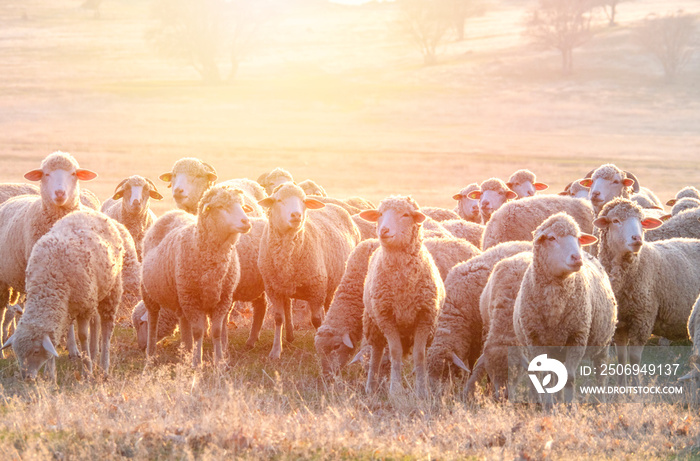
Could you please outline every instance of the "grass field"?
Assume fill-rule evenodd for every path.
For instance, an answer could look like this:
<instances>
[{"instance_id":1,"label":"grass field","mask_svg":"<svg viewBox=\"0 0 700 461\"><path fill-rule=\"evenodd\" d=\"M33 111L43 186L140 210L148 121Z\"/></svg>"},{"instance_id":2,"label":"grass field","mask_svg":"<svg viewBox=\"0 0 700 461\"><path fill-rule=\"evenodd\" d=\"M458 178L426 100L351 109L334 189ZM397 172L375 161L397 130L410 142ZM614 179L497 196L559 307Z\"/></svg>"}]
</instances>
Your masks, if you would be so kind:
<instances>
[{"instance_id":1,"label":"grass field","mask_svg":"<svg viewBox=\"0 0 700 461\"><path fill-rule=\"evenodd\" d=\"M696 54L674 84L665 83L660 68L634 44L633 30L647 14L682 10L700 14L698 1L638 0L619 4L618 27L608 28L600 14L594 39L574 53L574 75L562 77L558 53L534 48L522 37L524 12L533 1L484 0L484 14L468 20L465 41L448 41L441 47L437 65L424 68L419 50L395 30L396 7L391 2L355 7L300 1L286 4L257 53L242 63L236 81L214 86L203 85L192 67L159 58L143 36L151 23L146 0L105 0L98 20L75 0L4 0L0 14L0 181L18 182L50 152L64 149L101 176L87 186L105 200L123 177L138 173L155 180L182 156L198 156L217 168L220 178L251 177L281 165L299 179L313 178L335 197L362 195L376 202L390 194L412 194L421 205L453 206L451 196L466 184L528 167L555 192L602 163L612 162L632 172L665 201L684 185L700 185L700 52ZM333 383L320 378L313 348L313 332L303 321L297 342L287 346L278 364L267 359L272 337L268 327L254 351L241 353L250 320L239 317L232 338L229 369L192 371L172 340L159 349L159 361L147 371L130 329L118 328L113 344L113 375L87 383L76 377L77 366L64 357L59 360L59 385L20 383L15 358L0 360L0 454L12 459L216 458L240 456L267 459L328 458L664 459L700 457L700 427L696 408L660 404L583 407L546 414L534 408L463 401L460 383L435 394L429 402L363 395L364 373L357 367ZM170 196L153 206L158 214L173 207Z\"/></svg>"}]
</instances>

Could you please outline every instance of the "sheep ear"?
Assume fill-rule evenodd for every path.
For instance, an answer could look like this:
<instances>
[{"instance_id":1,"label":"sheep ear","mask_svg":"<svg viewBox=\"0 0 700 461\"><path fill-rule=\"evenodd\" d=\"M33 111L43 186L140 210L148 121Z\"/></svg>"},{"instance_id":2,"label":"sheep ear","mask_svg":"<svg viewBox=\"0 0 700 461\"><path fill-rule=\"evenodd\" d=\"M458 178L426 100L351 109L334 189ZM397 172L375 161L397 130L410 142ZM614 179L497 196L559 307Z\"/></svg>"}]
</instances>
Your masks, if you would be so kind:
<instances>
[{"instance_id":1,"label":"sheep ear","mask_svg":"<svg viewBox=\"0 0 700 461\"><path fill-rule=\"evenodd\" d=\"M463 198L465 197L461 194L456 194L451 197L455 200L459 201Z\"/></svg>"},{"instance_id":2,"label":"sheep ear","mask_svg":"<svg viewBox=\"0 0 700 461\"><path fill-rule=\"evenodd\" d=\"M655 218L649 217L650 218L646 218L641 221L642 228L646 230L651 230L657 228L663 224L663 221L660 220Z\"/></svg>"},{"instance_id":3,"label":"sheep ear","mask_svg":"<svg viewBox=\"0 0 700 461\"><path fill-rule=\"evenodd\" d=\"M258 203L261 207L268 208L272 207L275 202L275 198L273 197L266 197L266 198L259 200Z\"/></svg>"},{"instance_id":4,"label":"sheep ear","mask_svg":"<svg viewBox=\"0 0 700 461\"><path fill-rule=\"evenodd\" d=\"M558 195L563 196L569 196L570 194L566 191L561 191L563 192L559 192Z\"/></svg>"},{"instance_id":5,"label":"sheep ear","mask_svg":"<svg viewBox=\"0 0 700 461\"><path fill-rule=\"evenodd\" d=\"M28 172L24 175L25 179L32 181L39 181L42 179L43 175L43 170L39 169L35 169Z\"/></svg>"},{"instance_id":6,"label":"sheep ear","mask_svg":"<svg viewBox=\"0 0 700 461\"><path fill-rule=\"evenodd\" d=\"M517 199L518 195L516 192L512 191L509 190L508 192L507 190L506 197L509 200Z\"/></svg>"},{"instance_id":7,"label":"sheep ear","mask_svg":"<svg viewBox=\"0 0 700 461\"><path fill-rule=\"evenodd\" d=\"M592 179L588 178L584 179L582 179L577 182L583 187L590 188L592 184Z\"/></svg>"},{"instance_id":8,"label":"sheep ear","mask_svg":"<svg viewBox=\"0 0 700 461\"><path fill-rule=\"evenodd\" d=\"M675 199L671 199L666 202L666 206L672 207L673 206L677 203L677 199L673 198Z\"/></svg>"},{"instance_id":9,"label":"sheep ear","mask_svg":"<svg viewBox=\"0 0 700 461\"><path fill-rule=\"evenodd\" d=\"M170 183L172 180L172 173L170 172L166 173L164 173L159 176L159 179L165 182L166 182ZM170 187L170 186L171 185L167 186Z\"/></svg>"},{"instance_id":10,"label":"sheep ear","mask_svg":"<svg viewBox=\"0 0 700 461\"><path fill-rule=\"evenodd\" d=\"M118 200L122 198L124 194L124 190L122 189L120 189L113 194L112 199L114 200Z\"/></svg>"},{"instance_id":11,"label":"sheep ear","mask_svg":"<svg viewBox=\"0 0 700 461\"><path fill-rule=\"evenodd\" d=\"M470 373L469 369L463 361L457 356L455 352L452 352L451 359L454 365L455 365L461 369L468 373Z\"/></svg>"},{"instance_id":12,"label":"sheep ear","mask_svg":"<svg viewBox=\"0 0 700 461\"><path fill-rule=\"evenodd\" d=\"M351 349L354 349L354 345L353 345L352 341L347 332L345 332L342 337L343 343L346 346Z\"/></svg>"},{"instance_id":13,"label":"sheep ear","mask_svg":"<svg viewBox=\"0 0 700 461\"><path fill-rule=\"evenodd\" d=\"M43 336L42 345L43 346L45 350L55 357L57 358L59 356L50 339L48 335L48 334Z\"/></svg>"},{"instance_id":14,"label":"sheep ear","mask_svg":"<svg viewBox=\"0 0 700 461\"><path fill-rule=\"evenodd\" d=\"M163 198L162 194L160 194L157 190L151 189L149 192L150 199L151 198L155 200L162 200Z\"/></svg>"},{"instance_id":15,"label":"sheep ear","mask_svg":"<svg viewBox=\"0 0 700 461\"><path fill-rule=\"evenodd\" d=\"M601 229L605 229L609 226L611 221L606 217L599 217L593 221L594 226L599 228Z\"/></svg>"},{"instance_id":16,"label":"sheep ear","mask_svg":"<svg viewBox=\"0 0 700 461\"><path fill-rule=\"evenodd\" d=\"M244 204L242 208L245 213L249 213L253 212L253 208L249 205L248 204Z\"/></svg>"},{"instance_id":17,"label":"sheep ear","mask_svg":"<svg viewBox=\"0 0 700 461\"><path fill-rule=\"evenodd\" d=\"M534 186L536 190L541 191L548 189L549 187L547 184L543 183L535 183Z\"/></svg>"},{"instance_id":18,"label":"sheep ear","mask_svg":"<svg viewBox=\"0 0 700 461\"><path fill-rule=\"evenodd\" d=\"M98 175L94 172L86 169L77 169L76 171L76 175L78 179L83 181L87 181L95 179Z\"/></svg>"},{"instance_id":19,"label":"sheep ear","mask_svg":"<svg viewBox=\"0 0 700 461\"><path fill-rule=\"evenodd\" d=\"M380 216L380 213L376 210L366 210L359 213L359 216L363 219L370 222L377 222Z\"/></svg>"},{"instance_id":20,"label":"sheep ear","mask_svg":"<svg viewBox=\"0 0 700 461\"><path fill-rule=\"evenodd\" d=\"M635 181L633 179L629 178L625 178L622 182L624 186L629 187L634 185L635 183Z\"/></svg>"},{"instance_id":21,"label":"sheep ear","mask_svg":"<svg viewBox=\"0 0 700 461\"><path fill-rule=\"evenodd\" d=\"M481 196L481 191L476 190L478 191L473 191L467 194L467 198L475 200L479 200Z\"/></svg>"},{"instance_id":22,"label":"sheep ear","mask_svg":"<svg viewBox=\"0 0 700 461\"><path fill-rule=\"evenodd\" d=\"M412 212L412 216L415 223L420 224L421 224L427 219L426 215L418 211L414 212Z\"/></svg>"},{"instance_id":23,"label":"sheep ear","mask_svg":"<svg viewBox=\"0 0 700 461\"><path fill-rule=\"evenodd\" d=\"M661 215L659 219L663 222L665 222L669 220L672 216L671 214L666 214L662 216Z\"/></svg>"},{"instance_id":24,"label":"sheep ear","mask_svg":"<svg viewBox=\"0 0 700 461\"><path fill-rule=\"evenodd\" d=\"M308 209L317 209L324 208L325 204L322 202L318 200L310 198L308 198L303 201Z\"/></svg>"},{"instance_id":25,"label":"sheep ear","mask_svg":"<svg viewBox=\"0 0 700 461\"><path fill-rule=\"evenodd\" d=\"M585 246L595 244L598 240L599 239L594 236L589 234L583 233L579 236L578 240L581 245L581 246Z\"/></svg>"},{"instance_id":26,"label":"sheep ear","mask_svg":"<svg viewBox=\"0 0 700 461\"><path fill-rule=\"evenodd\" d=\"M12 336L10 336L2 346L2 347L0 350L3 350L9 347L11 347L13 346L14 336L13 334Z\"/></svg>"},{"instance_id":27,"label":"sheep ear","mask_svg":"<svg viewBox=\"0 0 700 461\"><path fill-rule=\"evenodd\" d=\"M508 188L512 190L514 185L512 182L507 182L506 184Z\"/></svg>"}]
</instances>

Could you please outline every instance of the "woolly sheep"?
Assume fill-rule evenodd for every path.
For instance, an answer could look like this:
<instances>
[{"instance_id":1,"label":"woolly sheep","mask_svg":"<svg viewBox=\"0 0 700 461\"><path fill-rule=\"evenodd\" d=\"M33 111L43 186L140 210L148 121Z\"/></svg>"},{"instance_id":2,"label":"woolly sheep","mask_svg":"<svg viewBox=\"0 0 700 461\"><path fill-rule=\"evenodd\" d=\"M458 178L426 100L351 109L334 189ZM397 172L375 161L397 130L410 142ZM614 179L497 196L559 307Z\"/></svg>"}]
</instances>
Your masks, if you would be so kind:
<instances>
[{"instance_id":1,"label":"woolly sheep","mask_svg":"<svg viewBox=\"0 0 700 461\"><path fill-rule=\"evenodd\" d=\"M401 368L403 355L412 348L415 372L415 392L420 397L427 397L426 350L434 334L438 314L445 297L444 285L434 260L423 243L421 223L425 220L425 215L420 212L417 203L410 197L391 197L381 201L377 210L370 210L360 213L363 218L376 223L380 246L371 257L363 295L365 310L363 316L363 337L371 348L370 363L366 387L367 394L376 391L378 384L378 374L384 349L388 345L391 363L390 394L394 395L401 391Z\"/></svg>"},{"instance_id":2,"label":"woolly sheep","mask_svg":"<svg viewBox=\"0 0 700 461\"><path fill-rule=\"evenodd\" d=\"M49 371L55 382L55 364L53 359L58 356L54 346L71 322L76 319L78 326L78 334L89 372L92 366L89 351L96 351L97 336L93 330L92 348L87 345L88 323L98 315L101 326L101 366L105 373L109 373L110 357L110 343L116 312L124 292L138 290L139 271L140 267L132 239L124 226L96 211L86 209L71 213L59 221L34 245L27 266L26 289L26 307L15 332L2 347L12 346L19 361L22 377L35 378L38 370L50 359Z\"/></svg>"},{"instance_id":3,"label":"woolly sheep","mask_svg":"<svg viewBox=\"0 0 700 461\"><path fill-rule=\"evenodd\" d=\"M581 232L574 219L562 212L549 217L535 230L533 244L533 259L525 273L513 308L513 326L519 343L526 347L532 359L552 351L547 347L566 346L566 350L554 356L563 362L570 377L564 387L564 398L567 403L572 401L574 390L574 376L581 360L586 353L597 365L601 365L607 356L609 344L613 337L617 320L617 307L612 287L605 271L595 257L581 251L581 246L595 242L595 236ZM551 404L551 394L546 394L547 404Z\"/></svg>"},{"instance_id":4,"label":"woolly sheep","mask_svg":"<svg viewBox=\"0 0 700 461\"><path fill-rule=\"evenodd\" d=\"M481 370L487 374L493 385L496 400L507 399L508 395L507 387L509 363L509 347L521 346L517 339L513 325L513 309L525 272L532 262L532 252L523 252L502 260L496 264L480 297L480 308L483 324L483 330L485 334L482 354L477 361L466 387L467 394L471 395L477 382L482 376Z\"/></svg>"},{"instance_id":5,"label":"woolly sheep","mask_svg":"<svg viewBox=\"0 0 700 461\"><path fill-rule=\"evenodd\" d=\"M143 300L148 311L148 337L147 356L153 356L155 350L159 312L161 308L173 310L181 319L181 332L186 348L190 348L193 338L196 343L193 353L193 366L197 367L201 363L203 334L206 328L206 317L210 316L215 365L221 361L224 349L222 328L226 328L225 322L232 305L232 296L240 277L239 259L235 247L241 234L250 231L251 224L245 212L250 210L244 203L244 192L224 185L210 187L199 203L197 217L188 217L190 222L186 225L175 228L168 232L157 245L148 249L144 256L142 290ZM151 230L158 233L158 220Z\"/></svg>"},{"instance_id":6,"label":"woolly sheep","mask_svg":"<svg viewBox=\"0 0 700 461\"><path fill-rule=\"evenodd\" d=\"M293 182L292 174L282 168L278 167L269 172L262 174L256 181L266 190L267 195L272 195L275 189L282 184L288 182Z\"/></svg>"},{"instance_id":7,"label":"woolly sheep","mask_svg":"<svg viewBox=\"0 0 700 461\"><path fill-rule=\"evenodd\" d=\"M370 239L362 242L353 250L348 259L345 273L337 289L333 300L322 325L318 330L315 337L315 346L321 361L321 367L324 373L336 372L344 367L355 348L362 341L362 319L364 308L363 299L364 283L371 254L380 246L378 239ZM432 256L443 280L447 277L449 270L457 264L480 254L479 249L467 242L457 239L431 238L424 240L424 244Z\"/></svg>"},{"instance_id":8,"label":"woolly sheep","mask_svg":"<svg viewBox=\"0 0 700 461\"><path fill-rule=\"evenodd\" d=\"M170 172L161 174L159 177L162 181L169 183L167 187L172 188L172 196L176 203L178 208L196 215L198 204L205 191L212 187L217 179L217 174L215 169L210 165L196 158L183 158L175 162Z\"/></svg>"},{"instance_id":9,"label":"woolly sheep","mask_svg":"<svg viewBox=\"0 0 700 461\"><path fill-rule=\"evenodd\" d=\"M275 335L270 357L274 359L280 359L282 349L281 334L284 321L287 341L293 341L293 321L291 315L291 298L308 301L314 327L320 328L324 309L328 309L344 272L346 260L353 249L360 241L360 233L350 216L345 210L332 204L326 205L314 198L308 198L300 187L292 183L285 183L278 187L271 196L260 201L260 205L268 210L268 223L265 227L261 240L258 266L263 279L267 296L275 315Z\"/></svg>"},{"instance_id":10,"label":"woolly sheep","mask_svg":"<svg viewBox=\"0 0 700 461\"><path fill-rule=\"evenodd\" d=\"M590 234L593 230L592 222L595 216L589 200L553 195L542 195L519 200L507 203L492 215L491 219L486 225L483 237L483 249L485 250L499 243L518 240L527 241L532 241L532 232L547 218L556 213L564 211L573 217L583 232Z\"/></svg>"},{"instance_id":11,"label":"woolly sheep","mask_svg":"<svg viewBox=\"0 0 700 461\"><path fill-rule=\"evenodd\" d=\"M441 226L443 227L453 235L459 239L463 239L471 243L478 248L482 248L483 235L485 228L483 225L459 219L457 220L451 220L440 222Z\"/></svg>"},{"instance_id":12,"label":"woolly sheep","mask_svg":"<svg viewBox=\"0 0 700 461\"><path fill-rule=\"evenodd\" d=\"M479 185L476 183L472 183L463 188L459 193L453 195L453 199L457 201L457 204L454 210L461 218L467 221L481 224L481 216L479 210L479 201L477 197L473 199L468 197L469 193L476 191L480 191Z\"/></svg>"},{"instance_id":13,"label":"woolly sheep","mask_svg":"<svg viewBox=\"0 0 700 461\"><path fill-rule=\"evenodd\" d=\"M692 210L700 207L700 200L688 197L685 197L677 200L673 199L673 206L670 213L664 214L660 216L654 216L665 222L677 215L685 211Z\"/></svg>"},{"instance_id":14,"label":"woolly sheep","mask_svg":"<svg viewBox=\"0 0 700 461\"><path fill-rule=\"evenodd\" d=\"M644 345L652 334L673 340L687 338L687 324L693 304L700 293L700 240L690 239L674 239L656 242L646 242L644 229L652 229L662 224L658 219L644 217L641 207L626 199L619 198L607 203L594 223L601 230L598 258L609 275L618 304L619 323L615 335L615 343L618 349L618 361L623 364L627 363L627 352L630 364L639 364Z\"/></svg>"},{"instance_id":15,"label":"woolly sheep","mask_svg":"<svg viewBox=\"0 0 700 461\"><path fill-rule=\"evenodd\" d=\"M666 204L668 206L674 206L679 199L686 198L691 198L695 199L700 200L700 191L692 186L686 186L679 191L676 195L674 199L670 199Z\"/></svg>"},{"instance_id":16,"label":"woolly sheep","mask_svg":"<svg viewBox=\"0 0 700 461\"><path fill-rule=\"evenodd\" d=\"M528 169L522 169L513 173L506 184L510 189L516 193L519 199L530 197L535 195L539 191L545 190L549 187L546 183L536 182L536 175Z\"/></svg>"},{"instance_id":17,"label":"woolly sheep","mask_svg":"<svg viewBox=\"0 0 700 461\"><path fill-rule=\"evenodd\" d=\"M112 197L102 205L101 211L110 217L124 224L134 241L140 261L142 257L143 241L146 232L157 219L155 214L149 208L149 199L159 200L163 198L151 180L138 175L134 175L123 180L118 184Z\"/></svg>"},{"instance_id":18,"label":"woolly sheep","mask_svg":"<svg viewBox=\"0 0 700 461\"><path fill-rule=\"evenodd\" d=\"M445 304L439 315L435 337L428 351L428 364L431 378L437 380L454 371L453 365L465 369L471 369L481 353L482 345L482 320L479 308L479 298L495 264L505 258L532 249L532 243L519 241L502 243L465 262L453 267L445 280L446 295Z\"/></svg>"},{"instance_id":19,"label":"woolly sheep","mask_svg":"<svg viewBox=\"0 0 700 461\"><path fill-rule=\"evenodd\" d=\"M438 222L441 222L451 220L459 220L460 216L454 211L441 208L437 207L421 207L420 212Z\"/></svg>"},{"instance_id":20,"label":"woolly sheep","mask_svg":"<svg viewBox=\"0 0 700 461\"><path fill-rule=\"evenodd\" d=\"M605 204L616 197L631 198L637 195L639 200L645 203L650 203L662 210L662 204L656 195L647 188L640 186L636 177L629 172L620 169L612 164L604 164L593 171L590 177L579 181L580 184L590 188L589 197L597 215Z\"/></svg>"},{"instance_id":21,"label":"woolly sheep","mask_svg":"<svg viewBox=\"0 0 700 461\"><path fill-rule=\"evenodd\" d=\"M568 196L575 198L579 198L588 199L589 193L589 189L580 184L580 179L568 184L563 191L557 195Z\"/></svg>"},{"instance_id":22,"label":"woolly sheep","mask_svg":"<svg viewBox=\"0 0 700 461\"><path fill-rule=\"evenodd\" d=\"M325 197L327 194L324 188L318 185L314 180L308 179L303 181L298 184L304 191L308 195L317 196L321 196Z\"/></svg>"},{"instance_id":23,"label":"woolly sheep","mask_svg":"<svg viewBox=\"0 0 700 461\"><path fill-rule=\"evenodd\" d=\"M258 201L264 199L267 195L264 189L255 181L245 178L238 178L221 182L220 185L227 185L241 190L245 193L244 198L244 204L251 208L251 211L247 213L249 217L261 217L265 215L262 209L258 204Z\"/></svg>"},{"instance_id":24,"label":"woolly sheep","mask_svg":"<svg viewBox=\"0 0 700 461\"><path fill-rule=\"evenodd\" d=\"M476 190L469 193L467 197L471 199L479 199L479 205L482 223L487 223L491 217L493 213L509 200L516 199L518 195L507 187L505 182L496 178L491 178L480 184L480 190Z\"/></svg>"}]
</instances>

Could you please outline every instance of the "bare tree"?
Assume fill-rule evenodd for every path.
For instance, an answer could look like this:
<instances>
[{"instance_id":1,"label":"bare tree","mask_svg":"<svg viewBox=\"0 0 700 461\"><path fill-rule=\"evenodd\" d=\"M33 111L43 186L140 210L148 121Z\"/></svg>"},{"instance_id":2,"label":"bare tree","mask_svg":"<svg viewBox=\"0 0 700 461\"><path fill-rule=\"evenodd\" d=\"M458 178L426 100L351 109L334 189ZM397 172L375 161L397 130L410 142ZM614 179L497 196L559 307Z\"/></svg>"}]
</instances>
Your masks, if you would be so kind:
<instances>
[{"instance_id":1,"label":"bare tree","mask_svg":"<svg viewBox=\"0 0 700 461\"><path fill-rule=\"evenodd\" d=\"M573 72L573 50L590 40L593 34L591 30L592 9L594 5L591 0L539 0L538 7L528 14L526 34L532 38L535 43L546 48L553 48L560 51L562 58L562 70L565 75Z\"/></svg>"},{"instance_id":2,"label":"bare tree","mask_svg":"<svg viewBox=\"0 0 700 461\"><path fill-rule=\"evenodd\" d=\"M152 42L160 53L168 58L181 59L196 69L206 83L216 83L221 81L220 63L227 59L232 63L228 79L234 79L241 61L247 57L254 48L260 35L261 26L268 18L269 6L266 1L254 0L154 0L152 11L155 25L146 32L146 38Z\"/></svg>"},{"instance_id":3,"label":"bare tree","mask_svg":"<svg viewBox=\"0 0 700 461\"><path fill-rule=\"evenodd\" d=\"M602 7L608 18L609 22L608 24L610 28L616 25L615 18L616 20L617 5L624 2L632 0L598 0L598 6Z\"/></svg>"},{"instance_id":4,"label":"bare tree","mask_svg":"<svg viewBox=\"0 0 700 461\"><path fill-rule=\"evenodd\" d=\"M645 19L643 24L637 31L638 38L643 48L654 56L663 67L667 81L673 81L679 72L690 60L693 50L692 46L696 38L696 17L680 10L675 13L668 14L664 16L650 15Z\"/></svg>"},{"instance_id":5,"label":"bare tree","mask_svg":"<svg viewBox=\"0 0 700 461\"><path fill-rule=\"evenodd\" d=\"M454 19L451 13L453 0L397 0L400 10L400 25L419 47L423 55L425 65L436 64L437 50L449 29L453 27Z\"/></svg>"}]
</instances>

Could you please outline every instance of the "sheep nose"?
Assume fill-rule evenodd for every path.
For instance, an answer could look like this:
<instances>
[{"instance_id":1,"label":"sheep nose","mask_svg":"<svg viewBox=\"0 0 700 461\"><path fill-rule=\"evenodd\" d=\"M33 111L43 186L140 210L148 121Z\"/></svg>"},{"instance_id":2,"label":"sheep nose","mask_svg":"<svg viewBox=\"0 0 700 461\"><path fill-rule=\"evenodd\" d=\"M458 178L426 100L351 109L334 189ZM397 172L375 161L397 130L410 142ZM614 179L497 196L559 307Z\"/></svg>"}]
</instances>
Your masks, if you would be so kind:
<instances>
[{"instance_id":1,"label":"sheep nose","mask_svg":"<svg viewBox=\"0 0 700 461\"><path fill-rule=\"evenodd\" d=\"M572 253L571 258L572 263L580 263L582 260L582 258L580 254L573 254Z\"/></svg>"},{"instance_id":2,"label":"sheep nose","mask_svg":"<svg viewBox=\"0 0 700 461\"><path fill-rule=\"evenodd\" d=\"M174 194L179 195L183 194L184 190L180 187L178 187L173 190L173 192Z\"/></svg>"},{"instance_id":3,"label":"sheep nose","mask_svg":"<svg viewBox=\"0 0 700 461\"><path fill-rule=\"evenodd\" d=\"M484 207L488 207L490 204L491 203L487 200L485 200L481 202L481 205Z\"/></svg>"},{"instance_id":4,"label":"sheep nose","mask_svg":"<svg viewBox=\"0 0 700 461\"><path fill-rule=\"evenodd\" d=\"M291 213L291 218L297 220L301 218L301 213L298 211L296 211Z\"/></svg>"},{"instance_id":5,"label":"sheep nose","mask_svg":"<svg viewBox=\"0 0 700 461\"><path fill-rule=\"evenodd\" d=\"M595 198L599 197L601 193L599 192L601 191L594 191L592 192L591 193L591 197L595 197Z\"/></svg>"},{"instance_id":6,"label":"sheep nose","mask_svg":"<svg viewBox=\"0 0 700 461\"><path fill-rule=\"evenodd\" d=\"M245 217L241 219L241 224L245 225L247 226L250 222L250 220L246 217Z\"/></svg>"},{"instance_id":7,"label":"sheep nose","mask_svg":"<svg viewBox=\"0 0 700 461\"><path fill-rule=\"evenodd\" d=\"M56 190L54 193L56 198L64 198L65 196L66 195L64 190Z\"/></svg>"},{"instance_id":8,"label":"sheep nose","mask_svg":"<svg viewBox=\"0 0 700 461\"><path fill-rule=\"evenodd\" d=\"M641 242L642 240L642 236L638 234L634 234L636 235L632 235L631 238L633 242Z\"/></svg>"},{"instance_id":9,"label":"sheep nose","mask_svg":"<svg viewBox=\"0 0 700 461\"><path fill-rule=\"evenodd\" d=\"M385 236L389 234L390 231L389 228L385 227L382 227L380 230L380 234L381 236Z\"/></svg>"}]
</instances>

